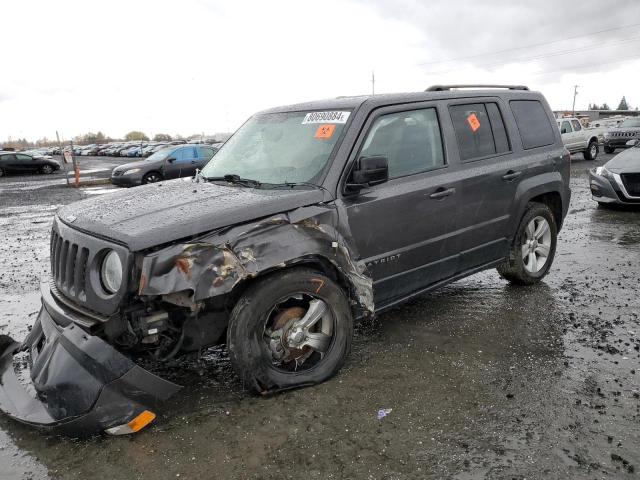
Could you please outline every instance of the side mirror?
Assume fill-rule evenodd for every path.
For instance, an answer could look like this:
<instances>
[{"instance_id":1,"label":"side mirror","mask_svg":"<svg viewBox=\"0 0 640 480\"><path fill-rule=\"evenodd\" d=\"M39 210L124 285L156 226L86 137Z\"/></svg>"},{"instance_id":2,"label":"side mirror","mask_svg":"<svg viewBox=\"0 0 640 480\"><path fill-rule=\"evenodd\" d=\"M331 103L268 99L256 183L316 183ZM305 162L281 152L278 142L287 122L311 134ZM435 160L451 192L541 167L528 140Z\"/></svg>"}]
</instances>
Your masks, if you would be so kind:
<instances>
[{"instance_id":1,"label":"side mirror","mask_svg":"<svg viewBox=\"0 0 640 480\"><path fill-rule=\"evenodd\" d=\"M626 146L633 147L639 144L640 144L640 139L633 139L626 142Z\"/></svg>"},{"instance_id":2,"label":"side mirror","mask_svg":"<svg viewBox=\"0 0 640 480\"><path fill-rule=\"evenodd\" d=\"M167 161L168 163L172 163L176 161L176 158L175 157L171 157L167 159Z\"/></svg>"},{"instance_id":3,"label":"side mirror","mask_svg":"<svg viewBox=\"0 0 640 480\"><path fill-rule=\"evenodd\" d=\"M347 187L353 190L359 190L366 187L376 185L388 181L388 158L385 156L370 156L368 157L360 157L357 161L351 175L351 182L347 184Z\"/></svg>"}]
</instances>

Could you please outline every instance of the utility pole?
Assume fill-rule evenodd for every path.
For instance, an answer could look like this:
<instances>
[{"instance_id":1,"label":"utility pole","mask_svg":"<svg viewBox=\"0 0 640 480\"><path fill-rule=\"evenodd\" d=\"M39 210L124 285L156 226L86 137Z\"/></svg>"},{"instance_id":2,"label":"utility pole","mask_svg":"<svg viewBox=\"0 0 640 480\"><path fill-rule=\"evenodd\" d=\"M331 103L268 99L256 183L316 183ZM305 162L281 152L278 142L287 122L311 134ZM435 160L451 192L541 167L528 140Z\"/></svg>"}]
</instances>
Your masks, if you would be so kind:
<instances>
[{"instance_id":1,"label":"utility pole","mask_svg":"<svg viewBox=\"0 0 640 480\"><path fill-rule=\"evenodd\" d=\"M575 102L578 91L577 89L579 85L574 85L574 92L573 101L572 112L572 116L575 116Z\"/></svg>"},{"instance_id":2,"label":"utility pole","mask_svg":"<svg viewBox=\"0 0 640 480\"><path fill-rule=\"evenodd\" d=\"M372 95L375 95L375 74L373 70L372 71L371 79L372 87Z\"/></svg>"}]
</instances>

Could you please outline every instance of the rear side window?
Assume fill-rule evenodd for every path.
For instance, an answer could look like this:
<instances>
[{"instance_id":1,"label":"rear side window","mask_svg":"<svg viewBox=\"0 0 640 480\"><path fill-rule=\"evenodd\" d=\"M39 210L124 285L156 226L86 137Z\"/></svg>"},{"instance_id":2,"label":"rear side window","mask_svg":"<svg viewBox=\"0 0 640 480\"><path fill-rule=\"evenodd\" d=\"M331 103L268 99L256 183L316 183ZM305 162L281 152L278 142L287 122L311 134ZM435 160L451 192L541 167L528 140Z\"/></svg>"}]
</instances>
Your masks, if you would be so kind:
<instances>
[{"instance_id":1,"label":"rear side window","mask_svg":"<svg viewBox=\"0 0 640 480\"><path fill-rule=\"evenodd\" d=\"M206 160L210 160L213 156L215 152L213 148L207 147L198 147L200 153L199 157L202 159Z\"/></svg>"},{"instance_id":2,"label":"rear side window","mask_svg":"<svg viewBox=\"0 0 640 480\"><path fill-rule=\"evenodd\" d=\"M383 155L388 158L389 178L396 178L430 170L444 166L445 163L440 128L435 108L426 109L409 111L384 115L375 120L368 134L360 155L365 156Z\"/></svg>"},{"instance_id":3,"label":"rear side window","mask_svg":"<svg viewBox=\"0 0 640 480\"><path fill-rule=\"evenodd\" d=\"M572 131L571 126L569 121L563 121L561 125L561 134L571 133Z\"/></svg>"},{"instance_id":4,"label":"rear side window","mask_svg":"<svg viewBox=\"0 0 640 480\"><path fill-rule=\"evenodd\" d=\"M545 110L541 103L536 100L512 100L510 104L522 141L523 149L531 149L544 146L555 144L555 137L552 126Z\"/></svg>"},{"instance_id":5,"label":"rear side window","mask_svg":"<svg viewBox=\"0 0 640 480\"><path fill-rule=\"evenodd\" d=\"M458 144L461 161L468 161L503 153L510 151L510 146L500 111L496 103L473 103L475 104L454 105L449 108Z\"/></svg>"},{"instance_id":6,"label":"rear side window","mask_svg":"<svg viewBox=\"0 0 640 480\"><path fill-rule=\"evenodd\" d=\"M580 122L576 120L572 120L571 123L575 131L580 131L582 128Z\"/></svg>"}]
</instances>

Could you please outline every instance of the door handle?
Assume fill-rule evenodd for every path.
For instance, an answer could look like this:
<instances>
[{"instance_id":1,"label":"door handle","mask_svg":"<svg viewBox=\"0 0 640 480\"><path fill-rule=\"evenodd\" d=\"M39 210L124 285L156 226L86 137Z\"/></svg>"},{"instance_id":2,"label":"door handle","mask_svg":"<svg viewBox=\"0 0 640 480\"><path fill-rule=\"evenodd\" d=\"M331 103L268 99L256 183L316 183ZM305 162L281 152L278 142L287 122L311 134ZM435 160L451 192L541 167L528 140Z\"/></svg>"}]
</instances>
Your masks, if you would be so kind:
<instances>
[{"instance_id":1,"label":"door handle","mask_svg":"<svg viewBox=\"0 0 640 480\"><path fill-rule=\"evenodd\" d=\"M506 174L502 176L502 179L506 181L510 181L515 179L519 177L522 173L521 171L517 171L509 170Z\"/></svg>"},{"instance_id":2,"label":"door handle","mask_svg":"<svg viewBox=\"0 0 640 480\"><path fill-rule=\"evenodd\" d=\"M445 188L440 187L433 193L428 196L432 199L442 199L448 196L455 194L455 188L443 189Z\"/></svg>"}]
</instances>

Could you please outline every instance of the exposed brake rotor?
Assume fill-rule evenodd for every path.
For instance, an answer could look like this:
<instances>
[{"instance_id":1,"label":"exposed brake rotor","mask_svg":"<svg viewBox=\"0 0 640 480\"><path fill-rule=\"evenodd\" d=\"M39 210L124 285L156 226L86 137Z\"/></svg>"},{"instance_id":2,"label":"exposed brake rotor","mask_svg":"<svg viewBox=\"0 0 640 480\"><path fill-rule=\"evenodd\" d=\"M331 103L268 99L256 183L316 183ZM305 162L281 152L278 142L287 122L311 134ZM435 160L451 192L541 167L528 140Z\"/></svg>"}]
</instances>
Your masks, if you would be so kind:
<instances>
[{"instance_id":1,"label":"exposed brake rotor","mask_svg":"<svg viewBox=\"0 0 640 480\"><path fill-rule=\"evenodd\" d=\"M302 364L313 352L312 348L308 346L304 346L301 348L293 348L288 345L288 335L295 322L305 316L306 310L301 307L290 307L282 310L275 315L272 328L272 332L280 331L281 333L279 341L281 346L284 350L284 355L278 359L283 363L287 363L295 360L298 365ZM277 354L278 352L273 352Z\"/></svg>"}]
</instances>

